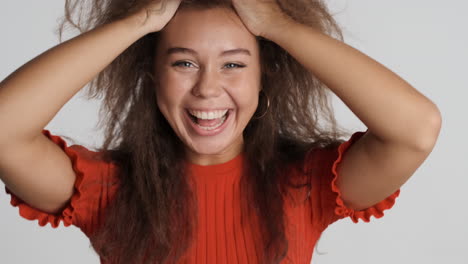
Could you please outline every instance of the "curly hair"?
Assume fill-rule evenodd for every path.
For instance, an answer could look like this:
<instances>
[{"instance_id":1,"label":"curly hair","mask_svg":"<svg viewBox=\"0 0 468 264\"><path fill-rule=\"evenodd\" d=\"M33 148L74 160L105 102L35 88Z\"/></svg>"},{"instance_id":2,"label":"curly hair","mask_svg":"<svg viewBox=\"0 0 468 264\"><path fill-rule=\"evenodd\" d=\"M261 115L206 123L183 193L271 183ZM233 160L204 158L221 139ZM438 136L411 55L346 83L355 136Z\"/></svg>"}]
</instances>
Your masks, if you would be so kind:
<instances>
[{"instance_id":1,"label":"curly hair","mask_svg":"<svg viewBox=\"0 0 468 264\"><path fill-rule=\"evenodd\" d=\"M105 220L97 232L90 237L92 246L102 259L116 263L171 263L177 261L190 246L197 223L197 209L195 197L185 174L185 162L184 145L174 132L156 105L154 62L159 33L155 32L143 36L121 54L91 82L86 93L88 99L104 97L100 113L99 125L105 127L105 139L100 151L105 152L104 159L118 165L119 192L106 210ZM332 108L329 89L281 47L268 39L257 37L260 55L262 89L268 96L270 103L268 112L260 119L252 118L243 132L246 163L241 183L243 211L247 216L253 209L262 221L258 227L261 232L264 244L263 263L278 263L287 255L288 243L285 234L283 204L288 185L297 188L311 188L309 179L298 185L291 184L284 170L286 165L303 160L306 153L311 149L334 147L343 142L340 137L349 137L350 133L337 125ZM58 29L61 40L66 25L70 25L81 33L104 24L120 19L148 4L152 0L92 0L88 1L66 0L65 13ZM343 40L342 32L322 0L277 0L283 11L297 22L313 27L328 35ZM179 9L188 7L205 8L222 7L233 8L230 0L183 0ZM262 115L265 107L265 100L260 100L255 116Z\"/></svg>"}]
</instances>

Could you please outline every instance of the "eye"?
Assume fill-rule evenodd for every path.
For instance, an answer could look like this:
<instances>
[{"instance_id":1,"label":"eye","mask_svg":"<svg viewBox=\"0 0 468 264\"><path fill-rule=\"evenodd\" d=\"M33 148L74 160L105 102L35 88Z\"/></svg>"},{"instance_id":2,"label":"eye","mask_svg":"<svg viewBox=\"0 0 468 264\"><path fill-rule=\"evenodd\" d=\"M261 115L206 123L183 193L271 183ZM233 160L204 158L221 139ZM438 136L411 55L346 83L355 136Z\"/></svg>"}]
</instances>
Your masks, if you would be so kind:
<instances>
[{"instance_id":1,"label":"eye","mask_svg":"<svg viewBox=\"0 0 468 264\"><path fill-rule=\"evenodd\" d=\"M192 65L194 65L190 62L186 61L178 61L174 63L173 62L172 66L176 66L185 67L189 68L191 64Z\"/></svg>"},{"instance_id":2,"label":"eye","mask_svg":"<svg viewBox=\"0 0 468 264\"><path fill-rule=\"evenodd\" d=\"M224 67L229 68L244 68L245 66L246 65L242 65L234 63L228 63L224 65L226 66Z\"/></svg>"}]
</instances>

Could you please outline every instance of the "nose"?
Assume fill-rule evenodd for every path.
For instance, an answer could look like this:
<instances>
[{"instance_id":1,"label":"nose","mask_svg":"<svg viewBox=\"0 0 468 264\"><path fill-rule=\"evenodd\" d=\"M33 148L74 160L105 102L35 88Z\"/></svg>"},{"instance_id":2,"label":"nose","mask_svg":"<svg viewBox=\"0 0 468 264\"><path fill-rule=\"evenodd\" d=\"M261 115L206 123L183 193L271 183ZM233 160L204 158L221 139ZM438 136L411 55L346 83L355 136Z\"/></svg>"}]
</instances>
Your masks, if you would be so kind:
<instances>
[{"instance_id":1,"label":"nose","mask_svg":"<svg viewBox=\"0 0 468 264\"><path fill-rule=\"evenodd\" d=\"M222 90L219 73L216 72L216 71L205 68L202 68L199 72L198 80L194 86L192 90L192 94L198 97L207 98L221 96Z\"/></svg>"}]
</instances>

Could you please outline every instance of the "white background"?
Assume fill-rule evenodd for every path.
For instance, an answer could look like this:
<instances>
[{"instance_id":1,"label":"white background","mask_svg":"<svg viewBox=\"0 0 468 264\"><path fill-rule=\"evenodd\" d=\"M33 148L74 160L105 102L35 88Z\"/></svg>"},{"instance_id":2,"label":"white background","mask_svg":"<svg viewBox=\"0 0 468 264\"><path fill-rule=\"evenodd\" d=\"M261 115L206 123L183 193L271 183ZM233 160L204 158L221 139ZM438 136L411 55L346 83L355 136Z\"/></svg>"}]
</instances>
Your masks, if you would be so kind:
<instances>
[{"instance_id":1,"label":"white background","mask_svg":"<svg viewBox=\"0 0 468 264\"><path fill-rule=\"evenodd\" d=\"M438 105L443 117L443 126L437 145L430 156L414 175L401 189L401 194L395 206L380 219L372 218L371 223L354 224L350 219L341 220L330 226L323 234L317 249L328 254L322 255L314 252L313 264L348 263L375 264L414 263L436 264L443 263L459 264L468 263L468 212L466 191L468 186L467 144L465 139L468 134L467 115L468 83L467 79L468 45L468 1L402 0L386 1L364 0L356 1L337 0L328 2L345 31L345 41L393 70ZM39 227L36 221L28 221L18 216L18 209L9 205L10 197L4 193L4 185L0 181L0 263L99 263L98 257L89 246L89 240L74 226L63 228ZM25 0L21 1L3 0L0 4L0 80L4 78L23 64L58 43L54 30L58 18L62 15L64 2L57 0L39 1ZM99 103L82 100L79 92L55 117L46 127L54 134L66 135L88 147L94 147L101 143L102 137L101 131L94 130ZM347 128L354 130L364 130L366 126L335 96L334 101L338 121Z\"/></svg>"}]
</instances>

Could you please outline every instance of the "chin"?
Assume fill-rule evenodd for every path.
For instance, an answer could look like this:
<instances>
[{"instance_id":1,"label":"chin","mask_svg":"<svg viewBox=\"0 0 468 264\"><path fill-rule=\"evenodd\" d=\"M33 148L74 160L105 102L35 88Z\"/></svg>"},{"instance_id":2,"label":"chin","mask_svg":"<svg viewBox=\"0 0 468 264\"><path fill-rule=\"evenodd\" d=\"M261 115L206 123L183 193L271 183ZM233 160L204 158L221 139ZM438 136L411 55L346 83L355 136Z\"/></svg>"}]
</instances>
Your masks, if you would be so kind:
<instances>
[{"instance_id":1,"label":"chin","mask_svg":"<svg viewBox=\"0 0 468 264\"><path fill-rule=\"evenodd\" d=\"M193 153L194 151L194 154L205 155L216 155L224 153L227 147L227 145L223 144L218 144L215 142L210 142L206 143L192 144L191 148L190 148Z\"/></svg>"}]
</instances>

